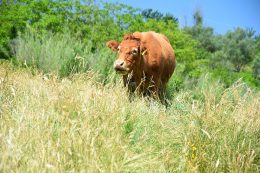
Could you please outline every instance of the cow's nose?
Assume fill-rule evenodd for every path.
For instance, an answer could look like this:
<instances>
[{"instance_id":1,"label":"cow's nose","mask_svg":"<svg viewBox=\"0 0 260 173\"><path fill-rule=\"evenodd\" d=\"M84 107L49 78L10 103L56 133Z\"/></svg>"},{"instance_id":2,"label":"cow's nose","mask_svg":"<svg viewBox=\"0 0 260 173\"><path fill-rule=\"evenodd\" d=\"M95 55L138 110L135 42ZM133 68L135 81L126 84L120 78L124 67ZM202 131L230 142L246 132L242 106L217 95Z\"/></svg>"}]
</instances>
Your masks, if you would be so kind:
<instances>
[{"instance_id":1,"label":"cow's nose","mask_svg":"<svg viewBox=\"0 0 260 173\"><path fill-rule=\"evenodd\" d=\"M117 70L118 70L122 69L124 65L124 61L120 60L116 60L114 64L114 68Z\"/></svg>"}]
</instances>

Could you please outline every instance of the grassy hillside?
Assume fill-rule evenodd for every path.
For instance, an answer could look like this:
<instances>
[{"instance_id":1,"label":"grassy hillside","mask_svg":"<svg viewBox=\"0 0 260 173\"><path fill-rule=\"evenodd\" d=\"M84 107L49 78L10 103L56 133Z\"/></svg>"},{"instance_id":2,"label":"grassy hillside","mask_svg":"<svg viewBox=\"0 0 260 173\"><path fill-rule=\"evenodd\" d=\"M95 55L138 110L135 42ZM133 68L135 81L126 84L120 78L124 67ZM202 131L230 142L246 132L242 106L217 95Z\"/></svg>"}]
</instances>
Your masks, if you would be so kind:
<instances>
[{"instance_id":1,"label":"grassy hillside","mask_svg":"<svg viewBox=\"0 0 260 173\"><path fill-rule=\"evenodd\" d=\"M207 76L201 79L199 85L191 90L183 90L173 94L170 107L166 109L163 105L154 101L148 101L142 98L136 98L130 103L121 83L101 85L98 81L98 76L91 72L76 74L67 78L60 79L53 75L46 76L37 71L32 74L30 70L14 67L8 63L0 63L0 172L260 172L260 94L246 87L243 83L239 82L226 89L219 83L210 81Z\"/></svg>"}]
</instances>

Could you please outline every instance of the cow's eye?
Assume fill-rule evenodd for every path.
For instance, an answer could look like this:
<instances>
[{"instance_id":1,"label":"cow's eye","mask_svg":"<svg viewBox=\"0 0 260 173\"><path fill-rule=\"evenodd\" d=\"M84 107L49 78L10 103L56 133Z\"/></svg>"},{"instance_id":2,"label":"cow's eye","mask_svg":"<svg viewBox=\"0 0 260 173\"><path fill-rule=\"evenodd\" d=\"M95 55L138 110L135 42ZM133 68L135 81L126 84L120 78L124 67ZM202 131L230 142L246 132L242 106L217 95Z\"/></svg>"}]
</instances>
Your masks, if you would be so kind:
<instances>
[{"instance_id":1,"label":"cow's eye","mask_svg":"<svg viewBox=\"0 0 260 173\"><path fill-rule=\"evenodd\" d=\"M136 48L132 49L132 53L133 55L137 55L138 54L138 50L139 49Z\"/></svg>"}]
</instances>

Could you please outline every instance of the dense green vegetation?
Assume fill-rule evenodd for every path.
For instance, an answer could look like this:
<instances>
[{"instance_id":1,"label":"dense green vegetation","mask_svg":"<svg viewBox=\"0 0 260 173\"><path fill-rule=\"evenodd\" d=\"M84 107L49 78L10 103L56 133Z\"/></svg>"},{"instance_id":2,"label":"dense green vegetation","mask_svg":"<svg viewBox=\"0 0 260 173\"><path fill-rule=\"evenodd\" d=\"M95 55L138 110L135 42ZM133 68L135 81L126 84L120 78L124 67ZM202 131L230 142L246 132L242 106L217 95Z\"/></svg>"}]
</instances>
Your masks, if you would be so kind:
<instances>
[{"instance_id":1,"label":"dense green vegetation","mask_svg":"<svg viewBox=\"0 0 260 173\"><path fill-rule=\"evenodd\" d=\"M116 57L106 50L104 44L107 40L112 39L120 40L125 32L144 31L153 30L165 34L169 39L175 50L178 64L177 71L175 77L171 83L176 89L180 89L184 87L185 80L192 81L194 85L202 74L210 73L213 78L221 80L227 86L229 86L240 78L250 86L255 88L259 88L259 73L260 39L252 29L247 29L237 28L222 35L215 34L213 28L203 26L203 17L198 10L194 15L194 26L181 29L178 24L178 20L171 13L164 14L151 9L141 10L125 5L116 3L114 4L91 0L81 1L76 0L62 1L45 0L43 1L32 1L26 0L10 1L2 0L0 7L0 54L1 58L10 58L17 59L21 62L26 60L27 65L37 67L46 72L56 71L62 76L66 76L70 74L91 69L98 71L106 78L111 71L111 64Z\"/></svg>"},{"instance_id":2,"label":"dense green vegetation","mask_svg":"<svg viewBox=\"0 0 260 173\"><path fill-rule=\"evenodd\" d=\"M0 5L0 172L196 172L260 172L260 148L259 144L260 124L259 116L260 62L260 36L255 34L253 29L236 28L222 35L216 34L213 28L203 26L203 17L198 10L194 14L194 26L181 28L173 14L166 14L150 9L143 10L117 3L113 4L95 0L1 0ZM148 101L147 98L134 97L132 103L128 99L120 78L111 67L117 55L104 46L107 40L114 39L120 41L125 33L151 30L165 34L176 52L177 68L167 87L167 93L169 104L167 108L155 100Z\"/></svg>"}]
</instances>

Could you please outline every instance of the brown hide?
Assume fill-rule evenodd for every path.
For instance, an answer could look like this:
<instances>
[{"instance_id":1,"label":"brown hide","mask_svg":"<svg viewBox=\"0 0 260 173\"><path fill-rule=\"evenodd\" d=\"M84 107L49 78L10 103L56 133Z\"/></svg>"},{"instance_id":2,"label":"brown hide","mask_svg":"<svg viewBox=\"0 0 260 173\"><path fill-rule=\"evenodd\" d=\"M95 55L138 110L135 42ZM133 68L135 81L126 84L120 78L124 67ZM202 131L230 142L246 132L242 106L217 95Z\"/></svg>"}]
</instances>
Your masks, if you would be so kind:
<instances>
[{"instance_id":1,"label":"brown hide","mask_svg":"<svg viewBox=\"0 0 260 173\"><path fill-rule=\"evenodd\" d=\"M114 40L109 41L106 45L113 50L118 52L118 59L115 61L114 66L115 70L123 75L124 83L128 88L132 91L136 90L144 94L151 93L155 95L155 96L165 89L167 83L174 71L176 65L174 51L170 44L170 43L166 36L152 31L147 32L136 32L132 34L126 34L123 39L121 43L119 43Z\"/></svg>"}]
</instances>

